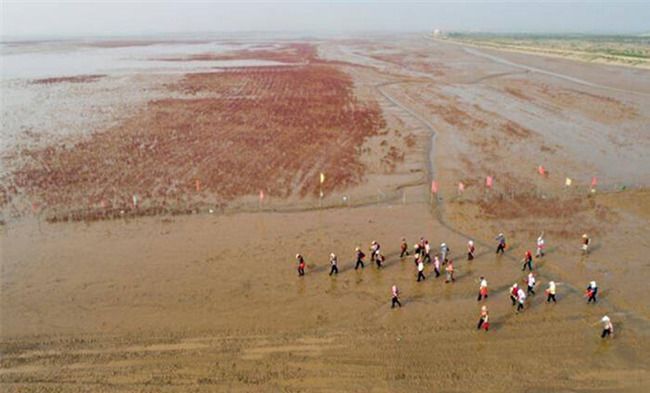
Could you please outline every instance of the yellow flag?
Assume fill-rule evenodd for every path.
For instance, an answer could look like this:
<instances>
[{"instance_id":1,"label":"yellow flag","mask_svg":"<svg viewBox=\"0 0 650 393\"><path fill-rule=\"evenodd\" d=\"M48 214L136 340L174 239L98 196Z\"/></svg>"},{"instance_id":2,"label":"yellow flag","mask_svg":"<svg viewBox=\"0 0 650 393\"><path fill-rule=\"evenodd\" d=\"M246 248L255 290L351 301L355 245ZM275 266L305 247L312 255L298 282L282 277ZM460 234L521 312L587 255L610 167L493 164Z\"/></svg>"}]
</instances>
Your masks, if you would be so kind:
<instances>
[{"instance_id":1,"label":"yellow flag","mask_svg":"<svg viewBox=\"0 0 650 393\"><path fill-rule=\"evenodd\" d=\"M323 184L325 180L325 174L321 172L320 175L320 183Z\"/></svg>"},{"instance_id":2,"label":"yellow flag","mask_svg":"<svg viewBox=\"0 0 650 393\"><path fill-rule=\"evenodd\" d=\"M572 184L572 179L571 179L567 177L565 181L565 185L567 186L571 186Z\"/></svg>"}]
</instances>

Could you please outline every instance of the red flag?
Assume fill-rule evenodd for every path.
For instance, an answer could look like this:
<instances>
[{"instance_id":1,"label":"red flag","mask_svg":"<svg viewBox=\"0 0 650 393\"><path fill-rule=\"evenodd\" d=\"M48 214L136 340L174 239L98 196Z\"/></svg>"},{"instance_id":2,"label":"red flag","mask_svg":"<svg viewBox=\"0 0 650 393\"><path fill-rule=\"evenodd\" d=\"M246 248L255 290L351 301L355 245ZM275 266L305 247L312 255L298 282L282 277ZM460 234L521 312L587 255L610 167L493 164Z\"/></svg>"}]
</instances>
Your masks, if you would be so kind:
<instances>
[{"instance_id":1,"label":"red flag","mask_svg":"<svg viewBox=\"0 0 650 393\"><path fill-rule=\"evenodd\" d=\"M546 174L545 168L544 167L540 165L538 168L538 173L543 176Z\"/></svg>"},{"instance_id":2,"label":"red flag","mask_svg":"<svg viewBox=\"0 0 650 393\"><path fill-rule=\"evenodd\" d=\"M597 178L594 176L593 175L591 182L591 187L594 188L597 186Z\"/></svg>"},{"instance_id":3,"label":"red flag","mask_svg":"<svg viewBox=\"0 0 650 393\"><path fill-rule=\"evenodd\" d=\"M195 182L195 187L197 192L200 192L200 180L196 179Z\"/></svg>"},{"instance_id":4,"label":"red flag","mask_svg":"<svg viewBox=\"0 0 650 393\"><path fill-rule=\"evenodd\" d=\"M436 181L432 181L431 186L431 192L435 194L438 192L438 186Z\"/></svg>"},{"instance_id":5,"label":"red flag","mask_svg":"<svg viewBox=\"0 0 650 393\"><path fill-rule=\"evenodd\" d=\"M491 176L487 176L486 179L486 187L491 188L492 188L493 184L493 177Z\"/></svg>"},{"instance_id":6,"label":"red flag","mask_svg":"<svg viewBox=\"0 0 650 393\"><path fill-rule=\"evenodd\" d=\"M461 193L464 191L465 187L465 185L461 182L459 182L458 185L458 192Z\"/></svg>"}]
</instances>

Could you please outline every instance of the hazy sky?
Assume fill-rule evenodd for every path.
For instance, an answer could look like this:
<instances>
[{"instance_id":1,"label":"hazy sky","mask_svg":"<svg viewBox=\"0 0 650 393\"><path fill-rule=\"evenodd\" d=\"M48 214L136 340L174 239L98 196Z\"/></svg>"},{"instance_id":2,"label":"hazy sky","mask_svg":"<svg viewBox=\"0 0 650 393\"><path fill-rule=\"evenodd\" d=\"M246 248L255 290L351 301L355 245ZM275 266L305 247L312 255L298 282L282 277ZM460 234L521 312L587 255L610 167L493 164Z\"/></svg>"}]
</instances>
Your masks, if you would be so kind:
<instances>
[{"instance_id":1,"label":"hazy sky","mask_svg":"<svg viewBox=\"0 0 650 393\"><path fill-rule=\"evenodd\" d=\"M0 0L2 11L1 29L3 37L54 36L69 35L123 35L168 32L278 31L315 32L394 31L420 31L438 28L445 30L555 32L610 32L633 33L650 31L650 0L628 1L526 1L522 0L500 1L405 1L244 1L234 2L212 1L82 1L70 2L42 1L38 2Z\"/></svg>"}]
</instances>

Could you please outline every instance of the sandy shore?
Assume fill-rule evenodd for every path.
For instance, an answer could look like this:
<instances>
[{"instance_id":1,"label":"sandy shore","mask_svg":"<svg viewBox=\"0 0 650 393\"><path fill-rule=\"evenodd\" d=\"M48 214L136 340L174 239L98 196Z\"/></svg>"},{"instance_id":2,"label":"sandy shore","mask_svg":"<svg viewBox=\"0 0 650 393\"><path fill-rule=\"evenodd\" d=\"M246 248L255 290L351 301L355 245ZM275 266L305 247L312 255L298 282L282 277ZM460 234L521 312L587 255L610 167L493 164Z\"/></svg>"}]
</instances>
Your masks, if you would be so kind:
<instances>
[{"instance_id":1,"label":"sandy shore","mask_svg":"<svg viewBox=\"0 0 650 393\"><path fill-rule=\"evenodd\" d=\"M317 139L327 158L339 147L359 166L340 168L333 161L327 173L354 173L347 183L331 176L320 209L316 184L288 183L260 206L257 191L264 182L244 170L238 172L250 188L217 207L218 189L188 197L189 214L142 216L128 212L113 219L47 222L63 211L73 211L66 201L80 198L58 183L28 183L10 192L0 239L2 246L0 314L0 381L3 391L114 392L258 391L361 392L466 392L480 388L486 392L644 392L650 384L649 333L650 307L643 301L647 291L650 226L649 159L650 75L622 68L578 63L548 63L536 57L474 50L403 35L392 40L331 40L308 43L318 54L310 67L325 67L333 83L324 91L315 83L306 91L346 92L346 112L375 107L382 121L361 123L348 147L335 126L328 132L334 142ZM161 100L172 100L171 117L184 101L232 96L254 86L256 95L273 94L285 76L264 71L262 77L214 79L198 73L141 76L146 93L108 123L69 116L66 120L90 132L65 136L66 143L102 148L101 139L133 129L134 113L155 117ZM436 247L443 241L450 245L457 269L457 282L447 285L426 266L427 280L418 284L412 258L399 259L399 242L404 235L411 244L424 235ZM519 262L544 230L549 253L534 264L539 284L524 312L516 315L507 296L509 286L525 277ZM13 149L3 159L6 181L61 141L45 125L31 132L43 136L41 143ZM12 82L16 89L51 89L72 100L71 86L83 86L89 97L110 87L113 75L93 81L27 85ZM354 246L366 248L373 239L382 243L387 259L384 269L353 270ZM476 331L480 306L475 299L480 275L489 281L490 332ZM267 153L268 162L280 162L284 171L317 179L324 162L310 161L300 169L283 162L281 149ZM582 293L590 280L597 280L602 292L598 305L587 305ZM614 340L601 340L599 320L608 313L616 328ZM508 235L509 248L505 256L494 255L494 237L499 231ZM550 279L558 282L558 304L546 304L543 291ZM390 286L400 285L404 308L390 310ZM298 279L293 258L298 251L307 259L307 276ZM329 278L328 253L339 254L341 274ZM468 237L477 241L477 258L470 263L463 258ZM586 232L594 239L591 255L580 255L580 236ZM302 56L282 43L273 57ZM54 157L74 157L74 148L49 152ZM179 141L179 146L196 155L191 139ZM244 117L266 112L248 107L237 113ZM494 176L494 188L487 190L483 185L487 175ZM589 192L591 176L598 176L597 192ZM167 167L156 160L146 163L165 173ZM432 199L429 190L434 178L440 192ZM56 194L56 209L42 202ZM459 180L467 186L463 195L456 192ZM536 173L540 164L549 171L546 177ZM309 129L297 125L293 133L300 135ZM565 177L574 179L573 187L564 187ZM309 76L309 70L282 71ZM133 87L116 83L118 93ZM320 95L320 111L330 111ZM14 135L30 139L17 127ZM130 182L128 169L119 180ZM220 179L226 189L233 178ZM219 119L203 117L217 127ZM290 131L290 124L273 126ZM258 48L268 52L268 41Z\"/></svg>"}]
</instances>

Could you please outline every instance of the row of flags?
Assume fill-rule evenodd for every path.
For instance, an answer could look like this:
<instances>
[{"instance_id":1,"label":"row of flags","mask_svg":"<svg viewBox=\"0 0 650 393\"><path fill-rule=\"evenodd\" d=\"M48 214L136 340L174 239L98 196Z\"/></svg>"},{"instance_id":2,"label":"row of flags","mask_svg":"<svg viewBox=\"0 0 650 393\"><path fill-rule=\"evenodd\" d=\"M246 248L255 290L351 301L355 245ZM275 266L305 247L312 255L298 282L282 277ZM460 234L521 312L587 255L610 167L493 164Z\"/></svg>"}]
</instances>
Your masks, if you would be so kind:
<instances>
[{"instance_id":1,"label":"row of flags","mask_svg":"<svg viewBox=\"0 0 650 393\"><path fill-rule=\"evenodd\" d=\"M494 176L487 176L485 180L485 188L493 188L494 182ZM437 181L433 180L431 184L431 191L433 194L437 194L439 189ZM598 183L597 177L593 176L591 180L591 188L595 189ZM457 188L458 186L458 192L460 193L464 192L465 188L465 184L463 182L459 182ZM573 183L573 179L566 177L565 182L565 186L570 187ZM547 173L541 165L538 169L538 172L542 175L546 175Z\"/></svg>"},{"instance_id":2,"label":"row of flags","mask_svg":"<svg viewBox=\"0 0 650 393\"><path fill-rule=\"evenodd\" d=\"M494 185L494 176L486 176L485 181L485 187L491 189ZM324 184L326 177L324 173L320 172L319 178L320 188L320 197L323 197L322 185ZM439 190L438 183L434 180L431 184L431 193L437 194ZM538 173L543 176L547 176L549 174L544 167L540 165L537 169ZM132 198L133 208L137 207L139 200L138 196L135 193ZM457 186L459 193L463 193L465 189L465 185L463 182L459 182ZM598 182L597 178L593 175L591 182L591 188L593 189L597 186ZM201 185L200 180L196 179L195 182L195 188L197 192L201 192ZM573 185L573 179L566 177L564 185L568 187ZM259 190L259 202L262 203L265 198L265 194L263 190Z\"/></svg>"}]
</instances>

